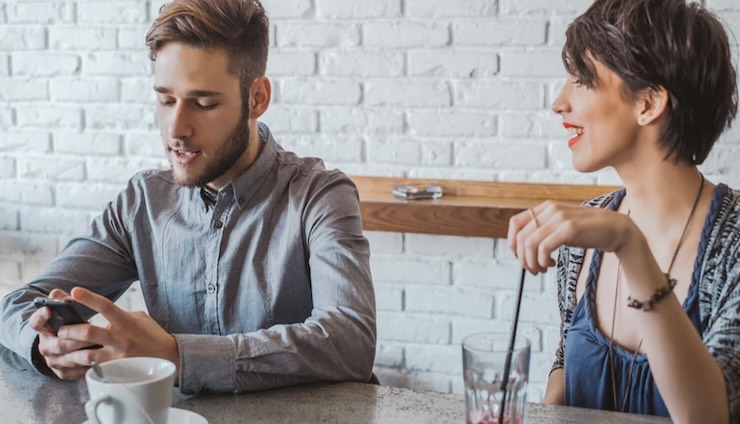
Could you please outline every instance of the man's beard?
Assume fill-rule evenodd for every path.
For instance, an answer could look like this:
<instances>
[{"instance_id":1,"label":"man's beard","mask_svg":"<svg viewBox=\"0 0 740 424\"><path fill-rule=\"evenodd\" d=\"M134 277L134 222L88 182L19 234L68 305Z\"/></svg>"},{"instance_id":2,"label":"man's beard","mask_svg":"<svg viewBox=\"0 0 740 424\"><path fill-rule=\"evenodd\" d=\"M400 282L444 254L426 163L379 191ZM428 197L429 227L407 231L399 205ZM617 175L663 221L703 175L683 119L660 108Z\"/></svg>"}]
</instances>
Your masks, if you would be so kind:
<instances>
[{"instance_id":1,"label":"man's beard","mask_svg":"<svg viewBox=\"0 0 740 424\"><path fill-rule=\"evenodd\" d=\"M196 175L184 175L180 178L173 171L173 175L177 184L189 187L202 187L222 176L225 173L240 159L249 146L250 140L250 134L247 120L244 113L242 113L237 127L228 137L226 142L218 148L216 154L209 163L207 163L205 169Z\"/></svg>"}]
</instances>

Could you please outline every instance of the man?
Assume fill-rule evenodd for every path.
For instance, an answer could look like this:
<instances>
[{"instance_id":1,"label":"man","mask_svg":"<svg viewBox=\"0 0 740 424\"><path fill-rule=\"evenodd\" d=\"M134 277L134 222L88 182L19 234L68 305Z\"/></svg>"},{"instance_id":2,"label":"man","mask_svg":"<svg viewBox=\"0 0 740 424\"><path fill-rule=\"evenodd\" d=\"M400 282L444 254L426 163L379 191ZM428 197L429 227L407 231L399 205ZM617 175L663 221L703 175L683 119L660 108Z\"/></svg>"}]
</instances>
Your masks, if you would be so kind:
<instances>
[{"instance_id":1,"label":"man","mask_svg":"<svg viewBox=\"0 0 740 424\"><path fill-rule=\"evenodd\" d=\"M146 37L155 66L154 89L158 96L157 117L171 171L141 171L93 223L90 236L72 240L36 280L6 296L0 307L3 322L0 342L32 362L38 370L65 379L80 379L91 364L127 356L153 356L169 359L177 365L180 390L185 393L250 391L319 380L369 380L374 358L376 337L374 295L369 268L369 246L362 232L357 191L350 179L338 171L327 171L320 160L299 157L280 148L265 125L256 122L270 104L271 86L265 75L270 24L260 3L250 0L177 0L165 6ZM35 310L32 301L37 296L66 297L68 292L79 303L101 314L111 323L106 329L87 324L63 326L55 335L49 327L50 309ZM111 303L138 279L150 314L125 312ZM83 349L98 344L102 349Z\"/></svg>"}]
</instances>

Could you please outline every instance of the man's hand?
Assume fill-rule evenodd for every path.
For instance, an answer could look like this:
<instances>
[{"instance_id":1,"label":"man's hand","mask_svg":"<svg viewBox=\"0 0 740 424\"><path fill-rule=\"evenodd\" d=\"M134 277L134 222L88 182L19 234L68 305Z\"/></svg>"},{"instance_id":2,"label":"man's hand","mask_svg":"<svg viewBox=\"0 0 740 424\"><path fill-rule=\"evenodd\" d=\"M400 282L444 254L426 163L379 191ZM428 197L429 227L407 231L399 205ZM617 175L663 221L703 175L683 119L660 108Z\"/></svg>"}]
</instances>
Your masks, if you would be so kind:
<instances>
[{"instance_id":1,"label":"man's hand","mask_svg":"<svg viewBox=\"0 0 740 424\"><path fill-rule=\"evenodd\" d=\"M66 379L78 379L83 377L88 367L71 362L64 357L69 353L95 344L72 340L66 340L58 337L49 325L52 313L48 307L43 307L33 313L29 318L28 322L31 327L39 333L39 343L38 345L39 353L44 356L47 365L59 378ZM48 296L57 299L69 298L69 295L62 290L54 289Z\"/></svg>"},{"instance_id":2,"label":"man's hand","mask_svg":"<svg viewBox=\"0 0 740 424\"><path fill-rule=\"evenodd\" d=\"M42 331L34 327L46 340L40 340L39 351L46 359L47 364L61 379L78 379L83 377L85 372L92 364L125 357L142 356L158 357L171 360L179 370L179 351L174 337L165 331L145 312L128 312L121 309L108 299L80 287L72 290L71 297L79 303L101 314L110 323L106 328L85 324L63 326L55 337L49 338L48 331L42 335ZM43 329L49 316L40 315L37 319ZM79 349L95 344L103 345L100 349Z\"/></svg>"}]
</instances>

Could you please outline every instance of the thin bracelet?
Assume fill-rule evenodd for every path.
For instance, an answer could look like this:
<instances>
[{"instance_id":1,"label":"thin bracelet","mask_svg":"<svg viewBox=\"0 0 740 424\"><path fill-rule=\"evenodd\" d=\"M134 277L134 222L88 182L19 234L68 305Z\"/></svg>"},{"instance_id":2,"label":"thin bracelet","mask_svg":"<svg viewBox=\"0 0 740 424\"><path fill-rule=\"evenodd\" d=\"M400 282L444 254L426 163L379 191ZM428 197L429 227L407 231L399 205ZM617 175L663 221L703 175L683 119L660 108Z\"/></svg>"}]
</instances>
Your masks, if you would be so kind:
<instances>
[{"instance_id":1,"label":"thin bracelet","mask_svg":"<svg viewBox=\"0 0 740 424\"><path fill-rule=\"evenodd\" d=\"M628 296L628 307L645 311L649 311L653 309L655 305L673 291L677 284L677 280L669 276L666 272L664 275L667 282L667 286L658 288L648 300L644 302L634 299L630 296Z\"/></svg>"}]
</instances>

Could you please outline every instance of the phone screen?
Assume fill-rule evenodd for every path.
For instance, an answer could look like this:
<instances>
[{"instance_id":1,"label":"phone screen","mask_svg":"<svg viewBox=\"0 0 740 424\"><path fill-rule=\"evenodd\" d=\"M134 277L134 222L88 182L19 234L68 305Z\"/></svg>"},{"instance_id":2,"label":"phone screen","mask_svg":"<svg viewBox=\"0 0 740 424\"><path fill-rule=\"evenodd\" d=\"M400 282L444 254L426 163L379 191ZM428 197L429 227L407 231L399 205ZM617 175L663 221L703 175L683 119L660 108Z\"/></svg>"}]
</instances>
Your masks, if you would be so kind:
<instances>
[{"instance_id":1,"label":"phone screen","mask_svg":"<svg viewBox=\"0 0 740 424\"><path fill-rule=\"evenodd\" d=\"M52 315L49 321L49 325L55 333L58 331L61 326L65 325L86 323L86 320L76 307L76 302L68 299L56 299L44 297L37 297L34 301L34 305L38 308L45 307L49 307L51 311Z\"/></svg>"}]
</instances>

